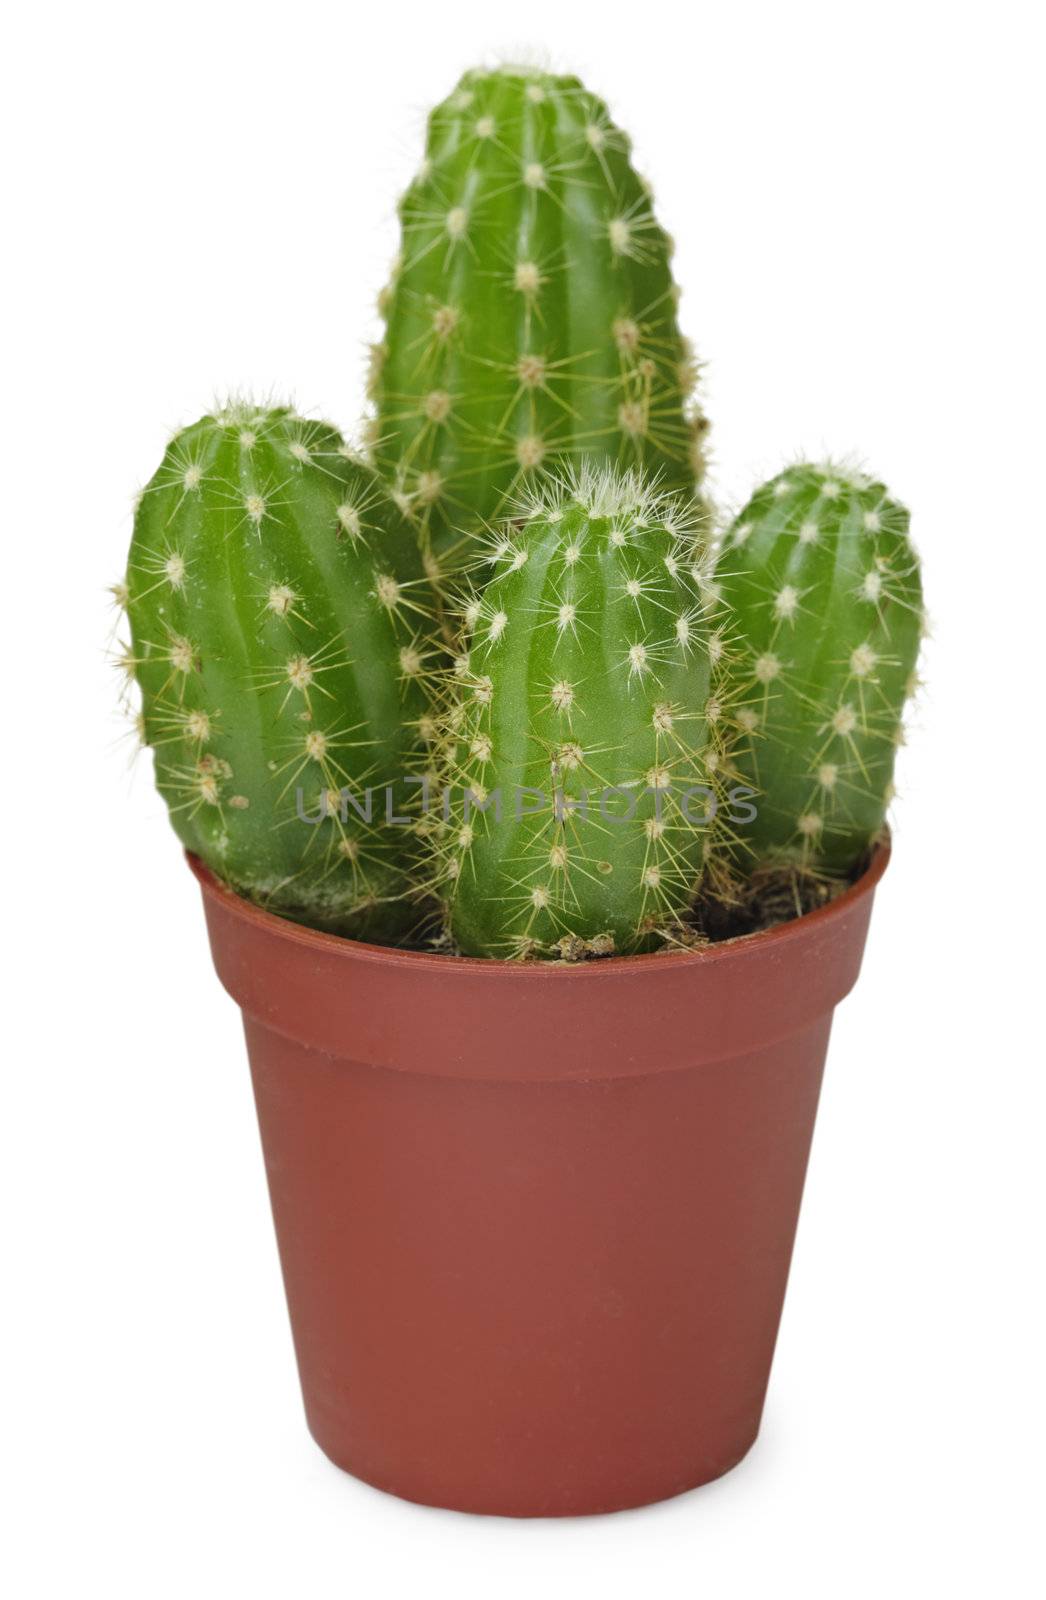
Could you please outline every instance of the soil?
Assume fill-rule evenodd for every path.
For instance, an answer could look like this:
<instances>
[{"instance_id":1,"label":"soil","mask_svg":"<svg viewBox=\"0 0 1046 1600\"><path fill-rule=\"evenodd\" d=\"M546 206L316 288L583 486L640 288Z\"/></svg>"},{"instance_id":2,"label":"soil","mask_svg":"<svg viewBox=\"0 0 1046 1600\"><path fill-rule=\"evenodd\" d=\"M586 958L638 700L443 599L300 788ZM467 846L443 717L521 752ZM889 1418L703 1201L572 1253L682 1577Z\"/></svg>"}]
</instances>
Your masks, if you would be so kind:
<instances>
[{"instance_id":1,"label":"soil","mask_svg":"<svg viewBox=\"0 0 1046 1600\"><path fill-rule=\"evenodd\" d=\"M866 854L848 876L830 878L793 867L766 869L746 879L723 879L707 884L695 899L683 926L661 934L665 950L688 950L745 937L792 920L833 901L863 874L869 862ZM443 924L443 910L435 900L422 902L412 920L412 930L396 947L449 955L459 954ZM558 955L544 952L532 958L556 964L604 958L618 954L608 934L588 940L570 934L560 941Z\"/></svg>"}]
</instances>

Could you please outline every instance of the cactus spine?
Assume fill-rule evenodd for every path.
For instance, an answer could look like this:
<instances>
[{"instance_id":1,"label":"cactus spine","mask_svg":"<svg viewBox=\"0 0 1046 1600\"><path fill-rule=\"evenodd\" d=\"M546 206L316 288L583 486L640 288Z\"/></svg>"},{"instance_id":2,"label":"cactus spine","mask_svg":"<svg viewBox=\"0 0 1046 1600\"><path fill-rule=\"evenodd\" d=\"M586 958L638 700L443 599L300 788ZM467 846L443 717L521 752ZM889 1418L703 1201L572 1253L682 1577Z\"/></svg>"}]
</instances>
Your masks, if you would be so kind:
<instances>
[{"instance_id":1,"label":"cactus spine","mask_svg":"<svg viewBox=\"0 0 1046 1600\"><path fill-rule=\"evenodd\" d=\"M371 390L376 407L374 455L381 469L416 517L431 555L443 556L461 529L502 516L512 496L568 461L581 458L653 470L665 488L690 490L703 471L704 418L686 405L697 371L677 324L670 242L653 215L649 190L630 165L628 140L576 78L510 68L469 72L429 119L425 161L401 203L402 252L382 302L387 324L383 343L375 348Z\"/></svg>"},{"instance_id":2,"label":"cactus spine","mask_svg":"<svg viewBox=\"0 0 1046 1600\"><path fill-rule=\"evenodd\" d=\"M406 831L383 826L382 784L399 780L411 755L424 705L420 679L425 655L415 540L371 470L352 458L334 428L299 418L291 410L232 405L177 433L138 504L125 588L132 642L124 664L142 692L141 734L154 751L157 782L181 841L231 884L277 911L362 937L392 936L403 919ZM373 788L369 822L365 789Z\"/></svg>"},{"instance_id":3,"label":"cactus spine","mask_svg":"<svg viewBox=\"0 0 1046 1600\"><path fill-rule=\"evenodd\" d=\"M546 488L491 545L492 576L466 609L471 649L458 663L445 724L447 742L441 869L455 942L466 953L494 956L623 952L656 947L660 932L678 930L701 867L714 761L708 746L709 651L699 592L691 573L695 560L693 507L643 487L635 476L585 470L570 483Z\"/></svg>"},{"instance_id":4,"label":"cactus spine","mask_svg":"<svg viewBox=\"0 0 1046 1600\"><path fill-rule=\"evenodd\" d=\"M831 875L845 873L855 867L884 824L905 701L912 689L923 618L919 564L908 537L908 513L878 481L832 466L795 465L759 489L728 530L716 567L716 581L738 643L736 654L726 656L727 692L734 697L737 734L731 754L732 768L757 791L758 817L740 832L746 867L784 867Z\"/></svg>"}]
</instances>

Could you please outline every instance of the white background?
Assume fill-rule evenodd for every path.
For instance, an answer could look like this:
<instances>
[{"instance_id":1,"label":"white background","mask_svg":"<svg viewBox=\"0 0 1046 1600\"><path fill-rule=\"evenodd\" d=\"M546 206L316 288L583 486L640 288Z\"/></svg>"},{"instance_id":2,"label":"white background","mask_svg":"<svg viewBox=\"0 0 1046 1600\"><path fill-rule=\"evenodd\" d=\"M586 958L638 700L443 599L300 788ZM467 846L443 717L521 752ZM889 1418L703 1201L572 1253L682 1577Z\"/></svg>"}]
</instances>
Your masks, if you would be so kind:
<instances>
[{"instance_id":1,"label":"white background","mask_svg":"<svg viewBox=\"0 0 1046 1600\"><path fill-rule=\"evenodd\" d=\"M7 758L3 878L11 976L3 1138L5 1448L8 1593L22 1597L516 1596L899 1597L1041 1594L1042 1290L1042 885L1043 391L1040 74L1031 5L781 3L495 4L144 3L22 6L4 36L5 271L3 715ZM744 1465L719 1483L652 1510L578 1522L517 1524L417 1509L362 1486L329 1465L307 1437L301 1415L238 1019L210 970L197 892L115 714L104 584L121 574L133 489L153 471L169 427L204 411L214 391L250 383L352 426L362 405L361 358L395 236L393 200L418 159L424 111L468 64L526 51L584 75L631 132L677 246L685 325L707 362L717 491L730 504L791 453L858 450L911 506L936 627L913 741L903 760L895 860L879 898L862 983L839 1014L763 1438Z\"/></svg>"}]
</instances>

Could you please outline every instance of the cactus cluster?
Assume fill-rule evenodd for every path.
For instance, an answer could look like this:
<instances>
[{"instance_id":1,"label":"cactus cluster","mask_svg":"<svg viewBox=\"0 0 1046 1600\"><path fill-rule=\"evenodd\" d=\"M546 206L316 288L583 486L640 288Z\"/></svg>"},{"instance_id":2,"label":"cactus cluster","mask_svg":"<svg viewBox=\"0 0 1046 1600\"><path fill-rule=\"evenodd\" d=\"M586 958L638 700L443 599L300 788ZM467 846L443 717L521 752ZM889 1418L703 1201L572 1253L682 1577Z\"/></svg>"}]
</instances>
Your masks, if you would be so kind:
<instances>
[{"instance_id":1,"label":"cactus cluster","mask_svg":"<svg viewBox=\"0 0 1046 1600\"><path fill-rule=\"evenodd\" d=\"M131 626L123 666L140 693L139 727L179 839L236 890L311 926L385 943L432 939L455 952L489 957L571 959L684 945L723 931L707 911L786 883L797 907L858 870L882 830L922 628L921 580L904 509L878 481L837 465L797 463L760 488L717 542L702 487L706 422L692 397L697 366L678 326L670 246L622 133L577 79L511 68L469 72L429 120L425 163L401 204L402 252L382 302L386 329L374 352L366 458L329 425L244 401L220 407L174 437L139 502L122 600Z\"/></svg>"},{"instance_id":2,"label":"cactus cluster","mask_svg":"<svg viewBox=\"0 0 1046 1600\"><path fill-rule=\"evenodd\" d=\"M374 458L416 520L433 563L444 562L469 525L502 517L515 494L584 459L654 472L664 488L689 490L702 475L705 420L689 398L697 380L696 361L678 329L670 241L654 215L650 190L630 164L628 139L611 121L605 106L575 79L524 69L467 72L449 98L430 115L424 163L401 203L402 245L391 281L381 297L386 336L373 350Z\"/></svg>"}]
</instances>

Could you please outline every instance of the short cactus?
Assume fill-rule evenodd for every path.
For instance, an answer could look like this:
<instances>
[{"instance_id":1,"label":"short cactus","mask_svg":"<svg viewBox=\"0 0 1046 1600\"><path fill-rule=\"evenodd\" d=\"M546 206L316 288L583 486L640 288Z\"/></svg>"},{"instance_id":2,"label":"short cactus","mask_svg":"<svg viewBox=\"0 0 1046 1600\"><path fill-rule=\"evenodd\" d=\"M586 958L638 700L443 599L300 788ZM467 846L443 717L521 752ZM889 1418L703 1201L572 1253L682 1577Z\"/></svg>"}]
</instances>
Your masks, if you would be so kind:
<instances>
[{"instance_id":1,"label":"short cactus","mask_svg":"<svg viewBox=\"0 0 1046 1600\"><path fill-rule=\"evenodd\" d=\"M906 698L912 692L923 618L919 564L908 537L908 513L879 482L832 465L792 465L758 490L727 531L715 570L716 582L737 646L724 660L736 736L730 755L733 770L756 790L757 817L735 833L736 858L744 867L786 868L832 876L846 874L858 864L883 826Z\"/></svg>"},{"instance_id":2,"label":"short cactus","mask_svg":"<svg viewBox=\"0 0 1046 1600\"><path fill-rule=\"evenodd\" d=\"M334 429L282 409L235 402L177 434L139 503L126 582L117 586L132 627L123 665L142 693L139 726L179 838L237 890L303 923L385 943L422 937L420 895L434 890L446 920L436 942L476 956L576 958L733 936L826 900L859 866L883 827L923 623L921 580L904 510L879 482L835 465L796 464L757 491L715 552L703 490L707 424L694 398L698 366L678 324L670 245L623 133L577 78L511 66L469 72L429 117L424 164L401 201L402 251L381 302L385 335L372 352L369 460L354 455Z\"/></svg>"},{"instance_id":3,"label":"short cactus","mask_svg":"<svg viewBox=\"0 0 1046 1600\"><path fill-rule=\"evenodd\" d=\"M546 487L490 545L491 575L465 609L470 649L458 661L444 724L447 743L443 819L439 829L440 871L454 942L465 952L495 957L644 951L680 931L698 875L715 792L708 719L709 647L695 567L694 510L689 503L645 489L635 475L585 469L570 482Z\"/></svg>"},{"instance_id":4,"label":"short cactus","mask_svg":"<svg viewBox=\"0 0 1046 1600\"><path fill-rule=\"evenodd\" d=\"M605 106L574 78L508 68L466 72L453 94L430 115L424 165L401 203L403 250L383 299L385 337L375 350L370 393L376 402L374 459L413 515L433 558L445 557L460 530L499 518L516 493L580 457L656 472L664 488L690 490L703 472L704 418L687 404L697 376L693 356L678 330L670 242L654 216L649 189L630 164L628 139L611 121Z\"/></svg>"},{"instance_id":5,"label":"short cactus","mask_svg":"<svg viewBox=\"0 0 1046 1600\"><path fill-rule=\"evenodd\" d=\"M425 663L423 583L415 540L372 471L352 457L337 431L289 411L234 404L177 433L138 503L124 594L133 639L124 664L142 692L141 736L154 751L157 782L180 840L229 883L277 911L358 936L390 937L403 920L408 829L386 826L384 785L405 777L425 703L420 680Z\"/></svg>"}]
</instances>

